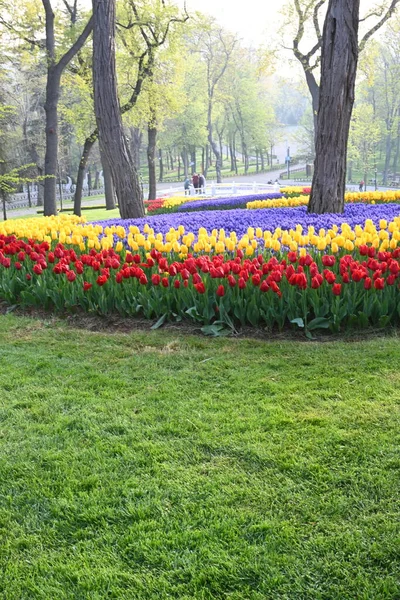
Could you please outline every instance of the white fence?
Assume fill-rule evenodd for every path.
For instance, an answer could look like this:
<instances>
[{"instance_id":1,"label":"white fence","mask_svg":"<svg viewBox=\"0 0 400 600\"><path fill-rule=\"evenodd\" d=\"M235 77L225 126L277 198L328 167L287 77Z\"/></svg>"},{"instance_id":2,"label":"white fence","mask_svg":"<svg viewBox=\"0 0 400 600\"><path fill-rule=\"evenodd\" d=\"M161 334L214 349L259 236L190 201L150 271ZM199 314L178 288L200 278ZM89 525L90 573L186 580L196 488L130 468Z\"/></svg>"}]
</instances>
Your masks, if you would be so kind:
<instances>
[{"instance_id":1,"label":"white fence","mask_svg":"<svg viewBox=\"0 0 400 600\"><path fill-rule=\"evenodd\" d=\"M279 193L280 189L280 185L278 183L272 184L265 184L253 182L251 183L237 183L233 182L217 183L212 182L206 184L205 188L197 190L196 191L192 185L187 192L181 187L172 187L168 189L161 190L158 196L160 197L183 196L193 196L200 194L206 197L245 195L267 193Z\"/></svg>"}]
</instances>

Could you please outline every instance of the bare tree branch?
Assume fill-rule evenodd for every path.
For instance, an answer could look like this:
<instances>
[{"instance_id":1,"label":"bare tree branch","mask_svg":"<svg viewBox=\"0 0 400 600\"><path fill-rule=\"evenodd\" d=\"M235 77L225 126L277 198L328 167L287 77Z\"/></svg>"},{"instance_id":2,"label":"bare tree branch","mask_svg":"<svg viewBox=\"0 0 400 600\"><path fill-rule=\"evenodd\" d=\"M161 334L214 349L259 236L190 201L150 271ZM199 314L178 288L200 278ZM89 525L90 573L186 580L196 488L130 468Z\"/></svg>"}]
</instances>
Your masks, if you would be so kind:
<instances>
[{"instance_id":1,"label":"bare tree branch","mask_svg":"<svg viewBox=\"0 0 400 600\"><path fill-rule=\"evenodd\" d=\"M386 21L391 17L395 10L397 5L400 0L392 0L390 6L386 12L377 24L366 33L359 44L359 53L363 50L367 42L373 34L383 26Z\"/></svg>"}]
</instances>

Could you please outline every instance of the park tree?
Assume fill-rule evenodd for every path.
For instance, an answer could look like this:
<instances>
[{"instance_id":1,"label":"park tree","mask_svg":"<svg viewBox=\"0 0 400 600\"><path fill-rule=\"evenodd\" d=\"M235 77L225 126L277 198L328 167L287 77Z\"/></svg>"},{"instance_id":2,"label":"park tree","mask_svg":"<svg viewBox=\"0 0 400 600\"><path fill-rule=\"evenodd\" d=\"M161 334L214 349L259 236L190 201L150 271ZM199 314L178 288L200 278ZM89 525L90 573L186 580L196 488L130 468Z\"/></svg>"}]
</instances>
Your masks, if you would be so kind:
<instances>
[{"instance_id":1,"label":"park tree","mask_svg":"<svg viewBox=\"0 0 400 600\"><path fill-rule=\"evenodd\" d=\"M116 24L118 36L116 41L119 45L119 57L120 74L124 74L127 79L126 86L122 85L121 99L119 104L121 116L134 109L141 93L144 83L152 78L159 50L163 45L169 43L169 34L175 23L180 24L186 22L189 16L186 12L178 13L175 6L164 0L154 0L150 2L142 0L128 0L118 5L118 10ZM97 125L85 139L79 166L74 202L74 214L80 214L83 181L90 154L93 147L99 138L99 129ZM100 144L104 158L103 171L105 166L107 168L104 145L100 139ZM137 165L137 158L133 164Z\"/></svg>"},{"instance_id":2,"label":"park tree","mask_svg":"<svg viewBox=\"0 0 400 600\"><path fill-rule=\"evenodd\" d=\"M45 113L45 130L46 142L44 192L44 215L49 216L57 213L56 198L56 179L58 163L58 105L60 96L61 78L65 69L72 59L85 43L92 32L92 18L90 17L83 28L79 17L78 4L76 0L72 3L64 0L64 4L67 14L67 19L57 19L50 0L42 0L43 20L37 21L37 12L41 13L39 3L34 2L21 5L12 3L2 2L2 14L0 22L7 30L11 36L45 53L47 72L46 90L44 107ZM42 22L45 27L38 27Z\"/></svg>"},{"instance_id":3,"label":"park tree","mask_svg":"<svg viewBox=\"0 0 400 600\"><path fill-rule=\"evenodd\" d=\"M289 0L285 7L286 20L281 33L285 33L289 29L293 34L291 49L295 57L301 64L312 100L315 136L317 135L318 117L317 118L320 99L320 91L319 72L321 60L321 50L323 42L322 22L326 14L327 9L330 4L329 0ZM392 16L400 0L382 0L358 20L363 26L363 33L358 41L358 53L364 49L368 41ZM360 14L359 0L356 5L358 14ZM369 23L373 23L369 29L365 29Z\"/></svg>"},{"instance_id":4,"label":"park tree","mask_svg":"<svg viewBox=\"0 0 400 600\"><path fill-rule=\"evenodd\" d=\"M116 71L115 48L116 17L115 6L115 0L110 0L106 3L101 0L93 0L93 68L94 102L97 125L102 147L111 170L113 180L118 200L121 217L125 219L144 216L143 196L137 172L131 156L123 128L118 97Z\"/></svg>"},{"instance_id":5,"label":"park tree","mask_svg":"<svg viewBox=\"0 0 400 600\"><path fill-rule=\"evenodd\" d=\"M232 59L233 52L238 43L237 38L226 31L213 20L204 25L204 21L193 31L192 40L192 44L193 52L200 54L202 66L205 70L206 78L207 100L207 122L208 140L215 158L216 174L218 183L222 182L221 169L221 154L219 146L214 135L214 130L213 115L216 103L218 99L217 96L223 78ZM207 169L205 169L205 175L207 175Z\"/></svg>"},{"instance_id":6,"label":"park tree","mask_svg":"<svg viewBox=\"0 0 400 600\"><path fill-rule=\"evenodd\" d=\"M372 171L376 171L376 151L382 135L381 124L376 118L374 112L374 108L371 104L365 103L360 103L354 107L351 121L348 150L348 162L353 162L357 163L362 171L364 181L366 184Z\"/></svg>"},{"instance_id":7,"label":"park tree","mask_svg":"<svg viewBox=\"0 0 400 600\"><path fill-rule=\"evenodd\" d=\"M346 163L347 147L351 116L353 107L358 57L358 33L360 0L330 0L323 29L321 58L321 77L317 123L316 150L313 179L308 211L314 213L343 212L346 177Z\"/></svg>"}]
</instances>

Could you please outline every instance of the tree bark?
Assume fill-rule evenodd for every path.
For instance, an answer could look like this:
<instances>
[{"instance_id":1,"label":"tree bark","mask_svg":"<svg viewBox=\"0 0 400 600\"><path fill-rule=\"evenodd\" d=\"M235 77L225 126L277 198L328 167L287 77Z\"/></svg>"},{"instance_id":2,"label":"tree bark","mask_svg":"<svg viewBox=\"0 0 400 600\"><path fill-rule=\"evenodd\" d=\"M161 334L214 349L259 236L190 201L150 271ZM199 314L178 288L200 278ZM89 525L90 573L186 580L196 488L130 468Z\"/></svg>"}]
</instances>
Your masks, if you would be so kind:
<instances>
[{"instance_id":1,"label":"tree bark","mask_svg":"<svg viewBox=\"0 0 400 600\"><path fill-rule=\"evenodd\" d=\"M103 171L106 210L112 210L116 208L116 203L115 188L113 183L111 169L109 164L107 160L106 154L102 148L101 144L99 144L100 154Z\"/></svg>"},{"instance_id":2,"label":"tree bark","mask_svg":"<svg viewBox=\"0 0 400 600\"><path fill-rule=\"evenodd\" d=\"M196 173L197 172L196 157L196 148L194 145L190 150L190 155L191 169L192 174Z\"/></svg>"},{"instance_id":3,"label":"tree bark","mask_svg":"<svg viewBox=\"0 0 400 600\"><path fill-rule=\"evenodd\" d=\"M330 0L324 25L321 59L321 77L314 172L308 212L321 214L330 212L339 213L344 212L344 200L346 177L346 155L351 115L354 101L354 92L358 58L358 33L360 0Z\"/></svg>"},{"instance_id":4,"label":"tree bark","mask_svg":"<svg viewBox=\"0 0 400 600\"><path fill-rule=\"evenodd\" d=\"M121 217L124 219L141 217L145 215L142 191L137 172L132 160L126 138L124 134L117 92L116 65L115 56L115 0L92 0L94 25L93 34L93 69L94 101L97 124L104 152L110 166L118 200Z\"/></svg>"},{"instance_id":5,"label":"tree bark","mask_svg":"<svg viewBox=\"0 0 400 600\"><path fill-rule=\"evenodd\" d=\"M156 146L157 128L152 125L148 125L148 140L147 153L149 176L149 190L148 199L151 200L156 199L156 182L157 184L156 175L156 167L155 162Z\"/></svg>"},{"instance_id":6,"label":"tree bark","mask_svg":"<svg viewBox=\"0 0 400 600\"><path fill-rule=\"evenodd\" d=\"M130 127L131 141L131 151L135 166L138 172L141 166L140 157L140 151L142 143L143 135L139 128L134 127Z\"/></svg>"},{"instance_id":7,"label":"tree bark","mask_svg":"<svg viewBox=\"0 0 400 600\"><path fill-rule=\"evenodd\" d=\"M46 141L45 164L44 197L44 216L57 215L56 190L56 175L58 159L58 104L60 92L60 83L61 73L54 67L50 67L48 71L46 89L46 99L44 107L46 118Z\"/></svg>"},{"instance_id":8,"label":"tree bark","mask_svg":"<svg viewBox=\"0 0 400 600\"><path fill-rule=\"evenodd\" d=\"M74 197L74 214L80 216L81 216L81 210L82 196L83 184L87 163L89 158L90 152L97 139L98 135L98 132L96 128L94 134L85 140L84 146L80 162L79 164Z\"/></svg>"},{"instance_id":9,"label":"tree bark","mask_svg":"<svg viewBox=\"0 0 400 600\"><path fill-rule=\"evenodd\" d=\"M163 155L161 147L159 150L159 182L163 183L164 172Z\"/></svg>"}]
</instances>

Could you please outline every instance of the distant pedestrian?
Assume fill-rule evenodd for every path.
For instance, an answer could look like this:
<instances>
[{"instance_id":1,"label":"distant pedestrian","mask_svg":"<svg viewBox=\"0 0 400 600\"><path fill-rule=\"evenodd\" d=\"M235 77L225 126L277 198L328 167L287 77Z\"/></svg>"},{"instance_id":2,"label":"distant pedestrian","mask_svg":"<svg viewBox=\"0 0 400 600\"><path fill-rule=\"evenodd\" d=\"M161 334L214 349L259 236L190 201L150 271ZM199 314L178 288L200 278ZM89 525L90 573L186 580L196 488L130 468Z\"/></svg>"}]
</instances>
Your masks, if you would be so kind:
<instances>
[{"instance_id":1,"label":"distant pedestrian","mask_svg":"<svg viewBox=\"0 0 400 600\"><path fill-rule=\"evenodd\" d=\"M189 195L190 193L190 188L191 182L189 178L190 177L187 177L184 182L184 185L185 195Z\"/></svg>"},{"instance_id":2,"label":"distant pedestrian","mask_svg":"<svg viewBox=\"0 0 400 600\"><path fill-rule=\"evenodd\" d=\"M195 189L195 194L197 194L199 189L199 175L196 173L194 173L192 177L192 181L194 189Z\"/></svg>"},{"instance_id":3,"label":"distant pedestrian","mask_svg":"<svg viewBox=\"0 0 400 600\"><path fill-rule=\"evenodd\" d=\"M362 192L364 187L364 185L365 185L363 180L361 180L359 184L359 192Z\"/></svg>"},{"instance_id":4,"label":"distant pedestrian","mask_svg":"<svg viewBox=\"0 0 400 600\"><path fill-rule=\"evenodd\" d=\"M205 184L206 186L205 178L203 174L199 174L199 185L200 193L203 194L205 193Z\"/></svg>"}]
</instances>

